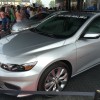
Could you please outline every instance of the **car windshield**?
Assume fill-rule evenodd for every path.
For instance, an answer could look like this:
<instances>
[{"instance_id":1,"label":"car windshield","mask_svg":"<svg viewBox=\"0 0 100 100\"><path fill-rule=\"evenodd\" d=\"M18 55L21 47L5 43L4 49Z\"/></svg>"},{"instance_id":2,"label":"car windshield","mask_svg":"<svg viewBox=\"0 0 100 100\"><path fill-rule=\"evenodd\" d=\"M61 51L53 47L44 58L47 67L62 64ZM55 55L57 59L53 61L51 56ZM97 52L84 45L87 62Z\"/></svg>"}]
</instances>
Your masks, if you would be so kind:
<instances>
[{"instance_id":1,"label":"car windshield","mask_svg":"<svg viewBox=\"0 0 100 100\"><path fill-rule=\"evenodd\" d=\"M36 31L39 33L40 33L44 35L60 38L67 38L75 34L75 33L82 25L87 19L87 17L83 16L76 16L62 15L59 15L52 17L42 23L36 27Z\"/></svg>"}]
</instances>

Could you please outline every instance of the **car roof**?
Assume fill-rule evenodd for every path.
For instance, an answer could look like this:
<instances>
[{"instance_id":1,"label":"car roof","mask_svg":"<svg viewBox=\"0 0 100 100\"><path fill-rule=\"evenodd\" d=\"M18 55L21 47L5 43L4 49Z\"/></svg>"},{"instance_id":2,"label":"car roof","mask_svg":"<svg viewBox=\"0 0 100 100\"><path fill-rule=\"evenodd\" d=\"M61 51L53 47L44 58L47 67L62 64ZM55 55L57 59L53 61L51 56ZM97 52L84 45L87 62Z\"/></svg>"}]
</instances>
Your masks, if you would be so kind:
<instances>
[{"instance_id":1,"label":"car roof","mask_svg":"<svg viewBox=\"0 0 100 100\"><path fill-rule=\"evenodd\" d=\"M100 14L100 12L61 12L63 13L59 13L59 15L64 16L68 17L67 16L67 15L72 16L82 16L80 17L84 16L82 17L86 18L84 17L89 18L97 14Z\"/></svg>"},{"instance_id":2,"label":"car roof","mask_svg":"<svg viewBox=\"0 0 100 100\"><path fill-rule=\"evenodd\" d=\"M77 16L90 17L98 13L96 12L65 12L58 14L64 16L64 15Z\"/></svg>"}]
</instances>

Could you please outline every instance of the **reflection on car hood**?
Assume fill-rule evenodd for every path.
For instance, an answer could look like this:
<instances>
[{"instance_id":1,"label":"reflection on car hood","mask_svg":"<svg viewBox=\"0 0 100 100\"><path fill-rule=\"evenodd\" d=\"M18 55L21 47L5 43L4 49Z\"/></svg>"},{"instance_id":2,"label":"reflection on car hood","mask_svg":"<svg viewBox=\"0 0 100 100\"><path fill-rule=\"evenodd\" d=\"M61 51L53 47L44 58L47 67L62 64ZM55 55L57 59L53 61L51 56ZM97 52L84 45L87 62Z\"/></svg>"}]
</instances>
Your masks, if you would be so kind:
<instances>
[{"instance_id":1,"label":"reflection on car hood","mask_svg":"<svg viewBox=\"0 0 100 100\"><path fill-rule=\"evenodd\" d=\"M26 31L24 31L16 34L12 34L7 37L4 38L0 40L0 52L1 54L13 57L18 56L25 54L29 52L33 52L34 53L49 49L55 48L63 45L64 41L61 40L63 39L56 39L49 37L41 35L37 33L32 32L28 30ZM61 41L61 43L57 43L59 42Z\"/></svg>"},{"instance_id":2,"label":"reflection on car hood","mask_svg":"<svg viewBox=\"0 0 100 100\"><path fill-rule=\"evenodd\" d=\"M25 19L27 20L23 20L22 22L15 23L12 27L11 31L13 32L11 33L17 32L21 32L19 31L26 30L28 28L33 26L33 27L37 26L40 22L39 21L35 21L29 20Z\"/></svg>"}]
</instances>

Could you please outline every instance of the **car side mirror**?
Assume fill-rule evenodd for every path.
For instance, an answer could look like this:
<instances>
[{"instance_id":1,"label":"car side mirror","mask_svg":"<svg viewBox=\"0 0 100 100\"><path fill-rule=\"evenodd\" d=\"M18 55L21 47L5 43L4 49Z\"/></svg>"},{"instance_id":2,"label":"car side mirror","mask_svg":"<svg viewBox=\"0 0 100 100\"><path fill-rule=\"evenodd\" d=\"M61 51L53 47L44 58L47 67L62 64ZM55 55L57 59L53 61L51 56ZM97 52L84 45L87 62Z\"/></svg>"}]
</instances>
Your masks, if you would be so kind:
<instances>
[{"instance_id":1,"label":"car side mirror","mask_svg":"<svg viewBox=\"0 0 100 100\"><path fill-rule=\"evenodd\" d=\"M90 33L86 33L83 37L84 38L91 39L95 39L100 37L100 33L96 33L88 32Z\"/></svg>"}]
</instances>

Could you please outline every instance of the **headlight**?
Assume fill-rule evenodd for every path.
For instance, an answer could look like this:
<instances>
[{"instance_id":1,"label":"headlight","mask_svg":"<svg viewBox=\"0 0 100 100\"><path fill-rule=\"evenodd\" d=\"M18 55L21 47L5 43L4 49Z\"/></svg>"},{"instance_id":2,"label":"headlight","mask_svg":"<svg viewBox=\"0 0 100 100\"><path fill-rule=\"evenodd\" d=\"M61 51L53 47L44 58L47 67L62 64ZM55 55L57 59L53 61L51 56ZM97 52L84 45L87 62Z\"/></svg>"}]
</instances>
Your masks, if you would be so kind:
<instances>
[{"instance_id":1,"label":"headlight","mask_svg":"<svg viewBox=\"0 0 100 100\"><path fill-rule=\"evenodd\" d=\"M37 61L32 63L19 65L15 64L1 64L1 68L2 68L9 71L16 72L28 71L32 69L37 63Z\"/></svg>"}]
</instances>

